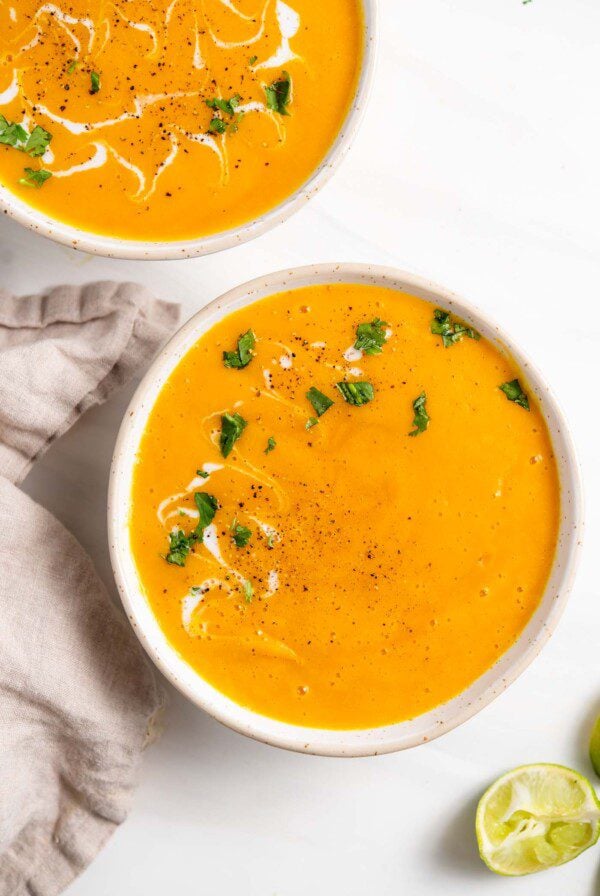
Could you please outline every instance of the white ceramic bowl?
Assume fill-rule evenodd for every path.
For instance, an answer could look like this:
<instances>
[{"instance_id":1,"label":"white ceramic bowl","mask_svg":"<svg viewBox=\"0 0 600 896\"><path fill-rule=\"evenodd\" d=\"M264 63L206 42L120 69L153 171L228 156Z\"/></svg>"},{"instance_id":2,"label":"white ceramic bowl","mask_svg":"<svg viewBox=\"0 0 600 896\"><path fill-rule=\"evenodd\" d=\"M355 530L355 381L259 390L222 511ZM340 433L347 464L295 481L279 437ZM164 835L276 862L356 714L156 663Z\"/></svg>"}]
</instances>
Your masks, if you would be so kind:
<instances>
[{"instance_id":1,"label":"white ceramic bowl","mask_svg":"<svg viewBox=\"0 0 600 896\"><path fill-rule=\"evenodd\" d=\"M370 755L408 748L433 739L470 718L513 682L539 652L554 630L566 602L573 579L582 532L582 500L578 463L563 415L542 376L513 342L482 312L450 292L416 276L391 269L364 265L326 264L270 274L233 289L196 314L164 348L141 383L127 411L117 440L111 472L108 507L108 529L113 569L124 607L142 645L166 677L187 697L223 723L240 732L267 743L302 752L338 756ZM540 605L516 643L490 669L459 696L412 720L368 730L326 730L303 727L272 720L238 705L202 679L167 642L141 589L129 546L128 521L134 459L150 411L163 384L186 352L214 323L236 309L277 291L314 284L339 282L376 284L406 291L455 313L512 356L525 376L528 388L538 399L551 434L559 470L562 500L558 546L550 578Z\"/></svg>"},{"instance_id":2,"label":"white ceramic bowl","mask_svg":"<svg viewBox=\"0 0 600 896\"><path fill-rule=\"evenodd\" d=\"M340 131L325 158L305 183L281 203L255 220L230 230L190 240L156 242L127 240L100 235L62 223L29 206L0 183L0 212L4 212L24 226L59 243L93 254L116 258L165 260L187 258L209 254L236 246L261 235L284 221L305 204L324 186L344 157L357 133L371 88L375 61L377 0L362 0L364 15L364 53L355 97Z\"/></svg>"}]
</instances>

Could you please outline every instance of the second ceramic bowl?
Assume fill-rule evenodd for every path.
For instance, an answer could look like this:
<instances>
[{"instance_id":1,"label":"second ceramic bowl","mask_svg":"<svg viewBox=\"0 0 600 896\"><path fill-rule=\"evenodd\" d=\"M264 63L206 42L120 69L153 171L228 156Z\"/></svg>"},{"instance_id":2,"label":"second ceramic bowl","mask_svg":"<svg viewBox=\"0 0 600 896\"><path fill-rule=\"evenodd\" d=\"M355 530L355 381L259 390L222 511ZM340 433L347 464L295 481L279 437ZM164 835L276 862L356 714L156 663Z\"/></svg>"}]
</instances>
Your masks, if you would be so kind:
<instances>
[{"instance_id":1,"label":"second ceramic bowl","mask_svg":"<svg viewBox=\"0 0 600 896\"><path fill-rule=\"evenodd\" d=\"M482 312L449 291L413 275L391 269L364 265L330 264L278 272L236 287L200 311L177 333L160 354L139 387L126 414L116 444L111 473L108 508L108 526L112 564L123 605L141 643L161 671L190 700L233 729L264 742L297 751L336 756L355 756L382 753L411 747L433 739L470 718L515 680L542 648L554 630L567 599L575 569L582 529L582 502L578 464L565 420L543 377L507 335ZM457 697L416 718L388 726L364 730L327 730L297 726L270 719L239 705L207 683L180 656L168 642L152 612L141 587L129 545L129 513L132 482L137 450L150 412L162 386L191 346L220 319L237 309L273 293L309 285L340 282L372 284L405 291L455 313L512 356L525 375L529 390L536 395L550 432L559 471L561 490L561 513L558 543L552 570L540 604L516 643L481 677Z\"/></svg>"}]
</instances>

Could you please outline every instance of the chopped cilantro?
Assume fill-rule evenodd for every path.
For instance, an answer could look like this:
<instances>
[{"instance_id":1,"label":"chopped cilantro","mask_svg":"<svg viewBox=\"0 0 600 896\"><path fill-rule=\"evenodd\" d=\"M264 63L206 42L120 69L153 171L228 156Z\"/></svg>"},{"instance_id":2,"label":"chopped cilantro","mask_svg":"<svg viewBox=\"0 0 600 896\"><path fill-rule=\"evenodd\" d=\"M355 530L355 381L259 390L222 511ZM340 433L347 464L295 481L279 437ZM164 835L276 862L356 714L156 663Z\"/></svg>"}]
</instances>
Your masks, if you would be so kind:
<instances>
[{"instance_id":1,"label":"chopped cilantro","mask_svg":"<svg viewBox=\"0 0 600 896\"><path fill-rule=\"evenodd\" d=\"M209 477L209 473L201 469L197 469L196 472L197 475L202 478L205 479Z\"/></svg>"},{"instance_id":2,"label":"chopped cilantro","mask_svg":"<svg viewBox=\"0 0 600 896\"><path fill-rule=\"evenodd\" d=\"M204 530L213 520L218 508L218 501L214 496L205 492L196 492L194 495L194 500L199 513L199 521L194 532L198 539L202 539Z\"/></svg>"},{"instance_id":3,"label":"chopped cilantro","mask_svg":"<svg viewBox=\"0 0 600 896\"><path fill-rule=\"evenodd\" d=\"M27 167L24 170L25 173L23 177L18 180L20 185L32 187L41 188L48 179L52 177L52 173L44 169L34 169Z\"/></svg>"},{"instance_id":4,"label":"chopped cilantro","mask_svg":"<svg viewBox=\"0 0 600 896\"><path fill-rule=\"evenodd\" d=\"M35 126L28 138L23 151L33 157L39 157L43 155L47 148L52 138L50 133L40 126Z\"/></svg>"},{"instance_id":5,"label":"chopped cilantro","mask_svg":"<svg viewBox=\"0 0 600 896\"><path fill-rule=\"evenodd\" d=\"M291 94L292 84L290 75L284 70L281 78L275 81L269 86L265 87L267 103L267 108L282 115L290 115L287 107L291 101Z\"/></svg>"},{"instance_id":6,"label":"chopped cilantro","mask_svg":"<svg viewBox=\"0 0 600 896\"><path fill-rule=\"evenodd\" d=\"M249 65L252 66L258 61L258 57L257 55L253 55L249 60Z\"/></svg>"},{"instance_id":7,"label":"chopped cilantro","mask_svg":"<svg viewBox=\"0 0 600 896\"><path fill-rule=\"evenodd\" d=\"M194 535L187 536L183 530L179 529L169 534L169 551L165 557L166 561L171 564L184 567L188 556L192 547L196 540Z\"/></svg>"},{"instance_id":8,"label":"chopped cilantro","mask_svg":"<svg viewBox=\"0 0 600 896\"><path fill-rule=\"evenodd\" d=\"M227 130L227 126L226 122L222 119L218 117L215 117L210 121L208 130L212 133L219 134L223 134Z\"/></svg>"},{"instance_id":9,"label":"chopped cilantro","mask_svg":"<svg viewBox=\"0 0 600 896\"><path fill-rule=\"evenodd\" d=\"M360 406L370 402L374 399L374 389L371 383L367 382L360 381L356 382L340 382L335 384L346 402L355 406Z\"/></svg>"},{"instance_id":10,"label":"chopped cilantro","mask_svg":"<svg viewBox=\"0 0 600 896\"><path fill-rule=\"evenodd\" d=\"M249 330L238 338L237 351L223 351L223 360L225 367L239 369L244 368L251 362L253 355L253 351L256 343L256 339L252 330Z\"/></svg>"},{"instance_id":11,"label":"chopped cilantro","mask_svg":"<svg viewBox=\"0 0 600 896\"><path fill-rule=\"evenodd\" d=\"M204 530L212 521L218 508L218 503L215 497L203 492L196 492L193 497L199 513L199 521L195 529L188 536L181 528L169 534L169 551L165 557L166 561L171 564L184 567L188 556L194 545L203 539Z\"/></svg>"},{"instance_id":12,"label":"chopped cilantro","mask_svg":"<svg viewBox=\"0 0 600 896\"><path fill-rule=\"evenodd\" d=\"M462 324L451 317L450 313L442 309L436 309L431 323L430 328L432 334L441 336L444 347L449 347L460 341L464 336L476 340L480 340L480 334L475 330Z\"/></svg>"},{"instance_id":13,"label":"chopped cilantro","mask_svg":"<svg viewBox=\"0 0 600 896\"><path fill-rule=\"evenodd\" d=\"M14 122L10 123L0 114L0 144L8 145L28 154L33 157L37 157L42 156L52 139L52 135L42 127L36 125L30 135L23 126Z\"/></svg>"},{"instance_id":14,"label":"chopped cilantro","mask_svg":"<svg viewBox=\"0 0 600 896\"><path fill-rule=\"evenodd\" d=\"M276 446L276 441L273 437L269 437L267 441L267 446L264 453L267 454L274 450Z\"/></svg>"},{"instance_id":15,"label":"chopped cilantro","mask_svg":"<svg viewBox=\"0 0 600 896\"><path fill-rule=\"evenodd\" d=\"M67 69L67 74L71 75L72 74L73 74L77 67L78 63L77 59L73 59L70 63Z\"/></svg>"},{"instance_id":16,"label":"chopped cilantro","mask_svg":"<svg viewBox=\"0 0 600 896\"><path fill-rule=\"evenodd\" d=\"M218 97L205 100L206 105L213 110L220 112L227 116L232 117L234 116L241 100L240 94L236 94L227 100ZM221 134L225 133L228 129L233 132L237 131L239 122L243 114L239 112L234 121L229 122L218 116L214 117L209 124L209 131L213 133Z\"/></svg>"},{"instance_id":17,"label":"chopped cilantro","mask_svg":"<svg viewBox=\"0 0 600 896\"><path fill-rule=\"evenodd\" d=\"M382 352L382 348L386 341L386 337L385 328L389 325L385 322L378 318L374 318L372 322L359 324L356 331L357 337L354 346L355 349L363 352L367 355L374 355Z\"/></svg>"},{"instance_id":18,"label":"chopped cilantro","mask_svg":"<svg viewBox=\"0 0 600 896\"><path fill-rule=\"evenodd\" d=\"M234 444L241 436L244 430L247 425L247 421L237 413L232 414L234 415L226 414L222 415L221 420L222 426L220 440L220 447L222 455L225 459L230 453Z\"/></svg>"},{"instance_id":19,"label":"chopped cilantro","mask_svg":"<svg viewBox=\"0 0 600 896\"><path fill-rule=\"evenodd\" d=\"M234 519L231 527L232 537L235 544L238 548L242 548L246 546L252 534L250 529L240 524Z\"/></svg>"},{"instance_id":20,"label":"chopped cilantro","mask_svg":"<svg viewBox=\"0 0 600 896\"><path fill-rule=\"evenodd\" d=\"M267 545L268 549L272 550L274 546L275 532L274 534L273 532L268 535L267 540Z\"/></svg>"},{"instance_id":21,"label":"chopped cilantro","mask_svg":"<svg viewBox=\"0 0 600 896\"><path fill-rule=\"evenodd\" d=\"M314 387L311 387L306 394L306 397L309 401L318 417L322 416L334 403L329 397Z\"/></svg>"},{"instance_id":22,"label":"chopped cilantro","mask_svg":"<svg viewBox=\"0 0 600 896\"><path fill-rule=\"evenodd\" d=\"M413 402L413 409L414 413L413 426L416 428L408 434L413 437L425 432L429 425L430 419L426 409L426 393L422 392Z\"/></svg>"},{"instance_id":23,"label":"chopped cilantro","mask_svg":"<svg viewBox=\"0 0 600 896\"><path fill-rule=\"evenodd\" d=\"M100 76L97 72L93 71L90 74L90 94L94 95L100 91L101 85Z\"/></svg>"},{"instance_id":24,"label":"chopped cilantro","mask_svg":"<svg viewBox=\"0 0 600 896\"><path fill-rule=\"evenodd\" d=\"M318 419L315 417L310 417L307 421L305 426L306 430L310 429L318 423Z\"/></svg>"},{"instance_id":25,"label":"chopped cilantro","mask_svg":"<svg viewBox=\"0 0 600 896\"><path fill-rule=\"evenodd\" d=\"M207 99L205 102L208 107L216 111L220 111L230 116L234 115L236 109L239 105L241 98L239 94L237 94L227 100L220 98Z\"/></svg>"},{"instance_id":26,"label":"chopped cilantro","mask_svg":"<svg viewBox=\"0 0 600 896\"><path fill-rule=\"evenodd\" d=\"M524 392L518 379L514 379L499 386L499 388L506 396L508 400L517 404L529 412L530 409L528 397L525 392Z\"/></svg>"},{"instance_id":27,"label":"chopped cilantro","mask_svg":"<svg viewBox=\"0 0 600 896\"><path fill-rule=\"evenodd\" d=\"M252 602L254 591L252 584L249 580L245 580L244 585L243 583L244 596L247 603Z\"/></svg>"}]
</instances>

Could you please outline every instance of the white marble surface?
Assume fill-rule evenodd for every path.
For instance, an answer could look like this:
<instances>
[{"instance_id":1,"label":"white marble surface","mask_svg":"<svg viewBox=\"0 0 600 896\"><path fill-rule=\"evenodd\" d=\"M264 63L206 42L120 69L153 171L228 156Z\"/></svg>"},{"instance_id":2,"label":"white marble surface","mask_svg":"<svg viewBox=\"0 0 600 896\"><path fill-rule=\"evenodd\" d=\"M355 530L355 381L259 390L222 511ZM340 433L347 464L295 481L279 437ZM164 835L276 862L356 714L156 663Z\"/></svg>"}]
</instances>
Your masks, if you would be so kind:
<instances>
[{"instance_id":1,"label":"white marble surface","mask_svg":"<svg viewBox=\"0 0 600 896\"><path fill-rule=\"evenodd\" d=\"M284 753L252 742L226 730L172 692L164 737L147 755L133 813L93 865L70 889L70 896L205 894L212 896L355 896L505 894L593 896L600 886L600 846L566 867L524 881L495 878L478 861L473 836L474 805L483 787L505 769L528 761L548 760L571 764L587 773L586 740L590 721L600 703L600 594L594 548L600 536L599 408L595 390L600 378L599 228L600 168L600 4L594 0L408 0L381 0L381 49L376 88L361 134L340 172L313 203L277 231L219 256L183 262L131 263L88 258L35 237L5 219L0 221L0 269L3 286L25 293L54 283L104 277L138 279L163 297L181 300L186 317L230 286L270 270L321 260L357 260L391 264L429 276L460 292L493 314L520 342L544 370L567 411L582 460L588 506L587 544L573 597L551 645L513 687L477 717L440 740L407 753L371 759L329 760ZM129 391L90 415L47 454L27 480L26 489L50 508L77 534L110 584L104 514L109 457Z\"/></svg>"}]
</instances>

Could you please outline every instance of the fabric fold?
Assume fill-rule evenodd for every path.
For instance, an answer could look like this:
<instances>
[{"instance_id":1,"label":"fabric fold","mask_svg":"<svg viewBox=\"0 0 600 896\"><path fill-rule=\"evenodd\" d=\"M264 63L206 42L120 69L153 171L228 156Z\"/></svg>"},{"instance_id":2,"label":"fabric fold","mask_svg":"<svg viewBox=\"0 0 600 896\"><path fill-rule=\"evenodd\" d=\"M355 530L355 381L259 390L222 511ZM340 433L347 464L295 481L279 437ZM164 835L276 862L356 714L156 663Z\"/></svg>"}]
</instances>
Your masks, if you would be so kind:
<instances>
[{"instance_id":1,"label":"fabric fold","mask_svg":"<svg viewBox=\"0 0 600 896\"><path fill-rule=\"evenodd\" d=\"M146 364L173 328L178 318L178 306L159 301L135 284L97 283L82 287L58 287L45 295L20 298L0 294L0 677L0 896L56 896L85 868L127 814L135 787L141 753L155 731L164 700L151 668L123 612L115 606L81 545L54 517L17 487L36 458L89 407L102 401Z\"/></svg>"}]
</instances>

